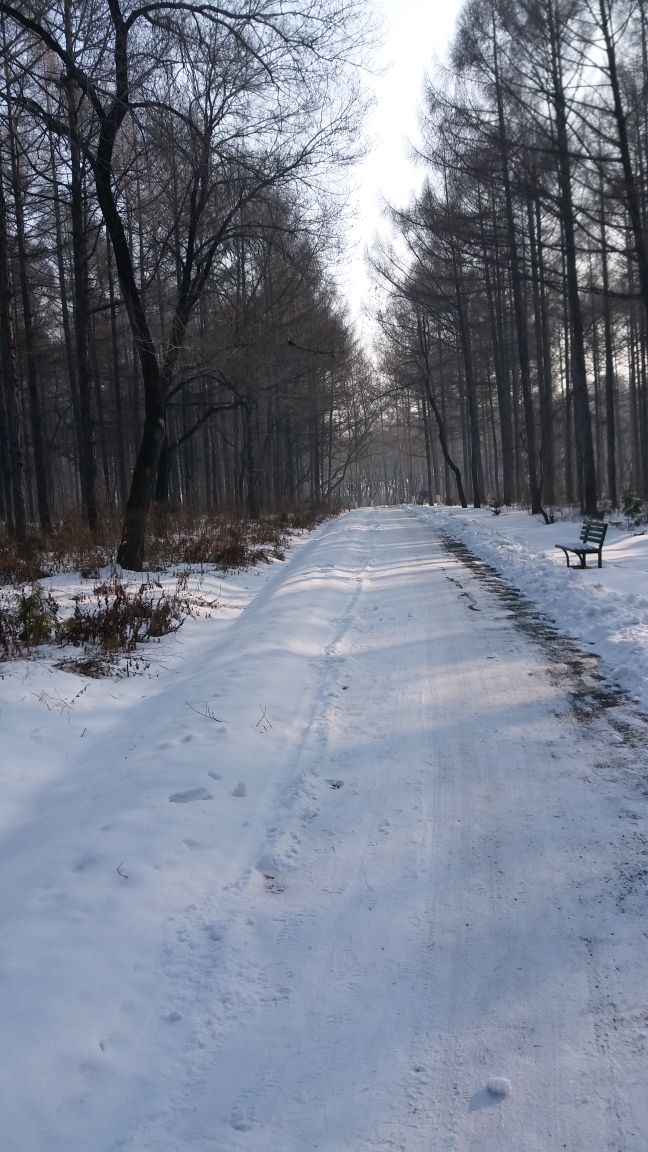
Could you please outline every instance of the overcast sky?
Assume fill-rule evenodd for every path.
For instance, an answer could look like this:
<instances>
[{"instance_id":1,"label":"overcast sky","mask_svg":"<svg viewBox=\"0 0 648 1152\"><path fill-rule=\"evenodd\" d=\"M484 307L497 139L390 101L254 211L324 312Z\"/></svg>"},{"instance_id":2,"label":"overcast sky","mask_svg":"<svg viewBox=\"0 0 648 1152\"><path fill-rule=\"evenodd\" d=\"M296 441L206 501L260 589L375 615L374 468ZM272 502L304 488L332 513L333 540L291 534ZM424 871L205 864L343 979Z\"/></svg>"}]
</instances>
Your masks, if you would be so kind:
<instances>
[{"instance_id":1,"label":"overcast sky","mask_svg":"<svg viewBox=\"0 0 648 1152\"><path fill-rule=\"evenodd\" d=\"M384 200L403 207L421 184L422 171L408 159L408 140L418 141L417 114L425 71L433 68L435 59L443 59L462 0L372 0L378 11L384 17L385 31L383 48L377 53L377 63L384 75L367 78L367 83L375 92L376 104L368 123L368 131L373 143L370 153L358 168L355 179L356 191L353 198L357 218L350 229L348 265L343 274L343 286L352 314L359 320L363 303L369 296L370 281L364 262L363 251L377 232L384 232L388 227L381 215Z\"/></svg>"}]
</instances>

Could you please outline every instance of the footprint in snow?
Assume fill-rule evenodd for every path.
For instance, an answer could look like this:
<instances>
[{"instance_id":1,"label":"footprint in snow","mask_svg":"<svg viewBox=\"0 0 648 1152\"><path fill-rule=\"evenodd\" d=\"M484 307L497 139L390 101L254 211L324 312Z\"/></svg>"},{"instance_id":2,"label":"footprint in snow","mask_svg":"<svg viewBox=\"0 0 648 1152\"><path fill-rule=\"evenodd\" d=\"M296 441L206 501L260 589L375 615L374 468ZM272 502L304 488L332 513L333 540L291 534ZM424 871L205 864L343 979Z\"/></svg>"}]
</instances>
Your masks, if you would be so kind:
<instances>
[{"instance_id":1,"label":"footprint in snow","mask_svg":"<svg viewBox=\"0 0 648 1152\"><path fill-rule=\"evenodd\" d=\"M251 1125L248 1123L244 1114L240 1108L236 1107L232 1110L231 1125L236 1131L246 1132L251 1130Z\"/></svg>"},{"instance_id":2,"label":"footprint in snow","mask_svg":"<svg viewBox=\"0 0 648 1152\"><path fill-rule=\"evenodd\" d=\"M231 795L235 797L244 797L247 795L247 791L246 786L243 782L239 782L235 788L232 791Z\"/></svg>"},{"instance_id":3,"label":"footprint in snow","mask_svg":"<svg viewBox=\"0 0 648 1152\"><path fill-rule=\"evenodd\" d=\"M502 1077L493 1077L488 1081L486 1085L473 1095L469 1101L469 1111L476 1111L488 1108L492 1108L500 1105L503 1099L511 1093L511 1085L509 1079Z\"/></svg>"},{"instance_id":4,"label":"footprint in snow","mask_svg":"<svg viewBox=\"0 0 648 1152\"><path fill-rule=\"evenodd\" d=\"M191 790L175 793L168 797L169 802L176 803L187 803L200 800L210 800L214 797L204 788L197 788Z\"/></svg>"}]
</instances>

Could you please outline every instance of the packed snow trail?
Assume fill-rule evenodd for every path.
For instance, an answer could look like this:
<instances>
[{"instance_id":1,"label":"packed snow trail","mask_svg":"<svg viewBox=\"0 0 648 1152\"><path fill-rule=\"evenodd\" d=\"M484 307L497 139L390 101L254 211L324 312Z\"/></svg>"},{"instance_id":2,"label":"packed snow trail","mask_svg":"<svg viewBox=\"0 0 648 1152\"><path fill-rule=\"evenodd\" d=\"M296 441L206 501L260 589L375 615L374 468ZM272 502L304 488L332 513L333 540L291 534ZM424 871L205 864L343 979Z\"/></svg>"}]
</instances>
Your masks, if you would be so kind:
<instances>
[{"instance_id":1,"label":"packed snow trail","mask_svg":"<svg viewBox=\"0 0 648 1152\"><path fill-rule=\"evenodd\" d=\"M93 684L70 713L43 712L39 755L54 766L5 817L0 845L3 1147L8 1152L365 1152L392 1148L409 1152L644 1152L648 1141L646 933L647 845L645 753L620 740L607 719L576 720L565 687L497 598L406 508L356 511L322 527L215 641L208 620L183 626L184 667L155 684ZM0 737L10 739L6 700L20 718L20 698L4 684ZM486 1086L494 1076L511 1080L510 1095L495 1094ZM38 773L25 739L26 771Z\"/></svg>"}]
</instances>

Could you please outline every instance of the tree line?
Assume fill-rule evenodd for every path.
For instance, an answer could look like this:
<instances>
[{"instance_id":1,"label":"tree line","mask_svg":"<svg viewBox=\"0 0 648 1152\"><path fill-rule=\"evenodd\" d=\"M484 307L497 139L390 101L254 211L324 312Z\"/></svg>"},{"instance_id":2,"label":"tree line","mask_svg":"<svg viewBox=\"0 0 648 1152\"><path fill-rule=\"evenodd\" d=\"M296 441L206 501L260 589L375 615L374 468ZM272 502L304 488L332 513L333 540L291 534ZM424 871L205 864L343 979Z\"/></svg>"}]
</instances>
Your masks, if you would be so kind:
<instances>
[{"instance_id":1,"label":"tree line","mask_svg":"<svg viewBox=\"0 0 648 1152\"><path fill-rule=\"evenodd\" d=\"M648 43L644 0L468 0L459 17L447 70L426 82L422 120L425 185L406 211L392 211L398 240L374 253L373 264L387 294L379 314L381 363L392 394L404 396L415 415L430 489L450 502L526 502L536 514L566 502L589 514L618 505L624 490L648 499L648 391L647 368L648 296Z\"/></svg>"},{"instance_id":2,"label":"tree line","mask_svg":"<svg viewBox=\"0 0 648 1152\"><path fill-rule=\"evenodd\" d=\"M354 161L363 106L354 68L368 36L361 4L353 0L304 0L290 7L264 0L235 0L226 6L183 0L18 1L0 4L3 70L0 82L0 508L10 533L22 542L31 520L49 535L60 511L80 506L94 536L100 534L104 509L122 510L123 528L118 560L127 568L142 568L147 518L152 501L199 508L242 508L252 517L301 502L324 503L334 498L366 443L377 408L369 371L325 268L337 235L340 171Z\"/></svg>"}]
</instances>

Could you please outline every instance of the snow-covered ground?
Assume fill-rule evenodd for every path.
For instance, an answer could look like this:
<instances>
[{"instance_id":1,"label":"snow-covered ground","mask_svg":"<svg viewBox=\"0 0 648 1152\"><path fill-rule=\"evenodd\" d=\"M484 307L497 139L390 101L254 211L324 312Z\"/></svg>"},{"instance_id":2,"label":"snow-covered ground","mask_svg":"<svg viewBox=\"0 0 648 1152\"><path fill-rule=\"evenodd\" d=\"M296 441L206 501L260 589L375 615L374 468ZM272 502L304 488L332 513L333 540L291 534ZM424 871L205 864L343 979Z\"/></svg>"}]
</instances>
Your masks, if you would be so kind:
<instances>
[{"instance_id":1,"label":"snow-covered ground","mask_svg":"<svg viewBox=\"0 0 648 1152\"><path fill-rule=\"evenodd\" d=\"M90 682L35 661L6 667L0 686L0 876L1 1144L9 1152L356 1152L392 1148L408 1152L644 1152L648 1133L648 995L645 976L648 820L645 727L629 706L573 711L573 675L595 694L601 683L585 659L560 666L519 629L504 602L442 545L437 529L448 524L399 508L358 510L322 526L283 563L222 580L227 610L190 621L155 648L156 660L146 676Z\"/></svg>"},{"instance_id":2,"label":"snow-covered ground","mask_svg":"<svg viewBox=\"0 0 648 1152\"><path fill-rule=\"evenodd\" d=\"M588 557L588 570L567 568L565 556L556 543L578 543L581 524L565 521L547 526L541 516L533 517L523 511L505 509L496 517L488 507L479 510L441 507L416 507L417 514L436 528L461 540L478 556L496 568L508 582L518 588L564 631L584 642L603 659L616 680L648 711L648 534L642 530L609 526L603 550L603 568L598 570L596 556ZM578 558L571 555L571 564L579 564Z\"/></svg>"}]
</instances>

